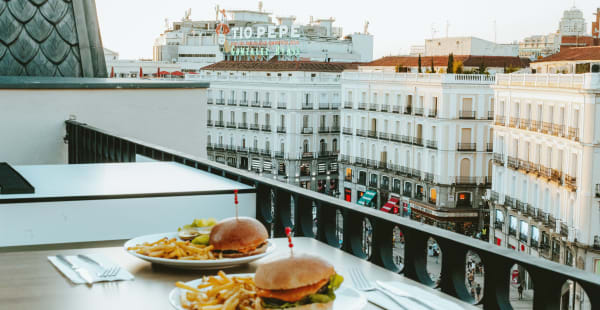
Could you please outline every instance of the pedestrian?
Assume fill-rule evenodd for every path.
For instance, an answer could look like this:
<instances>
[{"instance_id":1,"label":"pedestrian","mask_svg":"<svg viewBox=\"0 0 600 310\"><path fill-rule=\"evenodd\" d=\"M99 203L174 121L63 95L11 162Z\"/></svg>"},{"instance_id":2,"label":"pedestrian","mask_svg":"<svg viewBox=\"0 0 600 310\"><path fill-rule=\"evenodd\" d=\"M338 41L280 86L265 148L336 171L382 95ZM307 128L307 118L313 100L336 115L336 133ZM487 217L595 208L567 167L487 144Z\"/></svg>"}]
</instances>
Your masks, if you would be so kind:
<instances>
[{"instance_id":1,"label":"pedestrian","mask_svg":"<svg viewBox=\"0 0 600 310\"><path fill-rule=\"evenodd\" d=\"M433 256L435 257L436 261L435 260L436 264L439 264L439 251L435 249L433 251Z\"/></svg>"},{"instance_id":2,"label":"pedestrian","mask_svg":"<svg viewBox=\"0 0 600 310\"><path fill-rule=\"evenodd\" d=\"M520 301L523 297L523 288L522 284L519 284L518 291L519 295L519 299Z\"/></svg>"},{"instance_id":3,"label":"pedestrian","mask_svg":"<svg viewBox=\"0 0 600 310\"><path fill-rule=\"evenodd\" d=\"M470 272L468 278L469 286L471 287L473 286L474 276L472 272Z\"/></svg>"},{"instance_id":4,"label":"pedestrian","mask_svg":"<svg viewBox=\"0 0 600 310\"><path fill-rule=\"evenodd\" d=\"M476 297L475 293L476 295L475 290L474 288L471 288L471 295L473 298L477 298Z\"/></svg>"},{"instance_id":5,"label":"pedestrian","mask_svg":"<svg viewBox=\"0 0 600 310\"><path fill-rule=\"evenodd\" d=\"M478 300L480 299L481 289L482 291L481 285L478 283L476 287L476 291L477 299Z\"/></svg>"}]
</instances>

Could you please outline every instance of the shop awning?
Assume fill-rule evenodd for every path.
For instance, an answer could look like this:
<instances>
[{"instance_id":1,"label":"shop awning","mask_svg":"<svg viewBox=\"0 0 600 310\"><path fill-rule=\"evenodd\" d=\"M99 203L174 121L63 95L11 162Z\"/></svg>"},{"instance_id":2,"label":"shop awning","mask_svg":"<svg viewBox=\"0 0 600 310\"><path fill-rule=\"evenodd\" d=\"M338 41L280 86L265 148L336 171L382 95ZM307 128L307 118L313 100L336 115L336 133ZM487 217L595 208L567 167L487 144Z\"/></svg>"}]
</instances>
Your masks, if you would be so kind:
<instances>
[{"instance_id":1,"label":"shop awning","mask_svg":"<svg viewBox=\"0 0 600 310\"><path fill-rule=\"evenodd\" d=\"M390 213L398 213L399 209L398 208L399 204L399 200L397 197L393 197L393 195L380 210Z\"/></svg>"},{"instance_id":2,"label":"shop awning","mask_svg":"<svg viewBox=\"0 0 600 310\"><path fill-rule=\"evenodd\" d=\"M376 192L372 190L367 190L363 195L357 202L359 205L368 206L376 195Z\"/></svg>"}]
</instances>

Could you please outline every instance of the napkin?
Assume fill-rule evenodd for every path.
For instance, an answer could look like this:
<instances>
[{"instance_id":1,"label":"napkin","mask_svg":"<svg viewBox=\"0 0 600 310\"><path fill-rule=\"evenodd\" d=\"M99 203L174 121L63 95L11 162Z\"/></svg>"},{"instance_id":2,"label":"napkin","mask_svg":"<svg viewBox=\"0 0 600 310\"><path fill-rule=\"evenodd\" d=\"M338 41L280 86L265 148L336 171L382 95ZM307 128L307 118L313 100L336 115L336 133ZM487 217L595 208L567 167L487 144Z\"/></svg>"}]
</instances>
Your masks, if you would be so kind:
<instances>
[{"instance_id":1,"label":"napkin","mask_svg":"<svg viewBox=\"0 0 600 310\"><path fill-rule=\"evenodd\" d=\"M122 267L116 276L105 278L98 277L98 272L102 271L101 267L83 260L76 256L66 256L71 263L88 271L92 277L94 283L99 282L104 282L126 280L133 280L134 276L129 272ZM48 259L62 274L71 280L75 284L85 284L86 282L71 268L56 258L56 256L49 256ZM114 266L116 264L102 254L85 254L89 257L101 263L105 266Z\"/></svg>"},{"instance_id":2,"label":"napkin","mask_svg":"<svg viewBox=\"0 0 600 310\"><path fill-rule=\"evenodd\" d=\"M427 305L427 307L419 303L407 298L399 297L404 307L411 310L429 310L433 309L448 310L461 310L465 308L457 302L453 302L434 293L420 287L416 287L408 283L392 281L381 281L384 283L394 287L404 294L408 295L417 299ZM398 305L392 300L384 294L375 289L374 291L364 292L370 302L384 309L399 309Z\"/></svg>"}]
</instances>

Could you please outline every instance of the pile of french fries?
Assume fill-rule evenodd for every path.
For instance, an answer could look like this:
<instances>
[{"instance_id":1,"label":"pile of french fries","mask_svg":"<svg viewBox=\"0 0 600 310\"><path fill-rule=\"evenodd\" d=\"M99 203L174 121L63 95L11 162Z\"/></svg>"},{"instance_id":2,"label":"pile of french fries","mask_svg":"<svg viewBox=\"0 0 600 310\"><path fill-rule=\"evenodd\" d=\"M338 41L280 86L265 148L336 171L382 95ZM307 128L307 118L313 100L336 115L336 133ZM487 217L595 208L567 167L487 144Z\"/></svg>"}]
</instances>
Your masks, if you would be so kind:
<instances>
[{"instance_id":1,"label":"pile of french fries","mask_svg":"<svg viewBox=\"0 0 600 310\"><path fill-rule=\"evenodd\" d=\"M128 250L132 250L140 254L152 257L169 259L190 260L212 260L220 258L219 256L215 256L212 251L213 247L211 246L193 244L188 241L181 241L174 238L170 239L166 237L155 242L139 244L133 247L129 247Z\"/></svg>"},{"instance_id":2,"label":"pile of french fries","mask_svg":"<svg viewBox=\"0 0 600 310\"><path fill-rule=\"evenodd\" d=\"M223 271L219 271L217 276L204 277L202 283L196 287L192 287L180 282L175 283L177 287L186 290L185 294L180 294L180 301L183 308L191 310L255 310L260 309L260 302L253 279L249 277L228 277Z\"/></svg>"}]
</instances>

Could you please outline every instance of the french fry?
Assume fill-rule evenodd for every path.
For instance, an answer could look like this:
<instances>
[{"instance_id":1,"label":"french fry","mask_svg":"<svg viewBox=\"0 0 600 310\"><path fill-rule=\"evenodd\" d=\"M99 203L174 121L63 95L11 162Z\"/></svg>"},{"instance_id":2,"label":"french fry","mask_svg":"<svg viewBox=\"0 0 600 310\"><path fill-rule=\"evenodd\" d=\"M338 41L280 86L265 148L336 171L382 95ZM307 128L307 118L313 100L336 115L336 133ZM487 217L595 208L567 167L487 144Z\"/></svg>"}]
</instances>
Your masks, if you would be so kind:
<instances>
[{"instance_id":1,"label":"french fry","mask_svg":"<svg viewBox=\"0 0 600 310\"><path fill-rule=\"evenodd\" d=\"M213 310L217 309L222 310L256 310L261 309L260 304L260 300L256 293L256 287L251 277L228 277L224 272L219 271L217 275L208 277L204 276L201 283L194 288L179 282L175 283L177 287L186 290L185 294L181 293L180 298L181 304L183 308L193 310Z\"/></svg>"},{"instance_id":2,"label":"french fry","mask_svg":"<svg viewBox=\"0 0 600 310\"><path fill-rule=\"evenodd\" d=\"M211 246L193 244L188 241L181 241L174 238L171 239L163 238L151 243L145 242L132 247L129 247L128 250L136 252L143 255L160 258L190 260L212 260L216 258L212 252L213 247Z\"/></svg>"}]
</instances>

